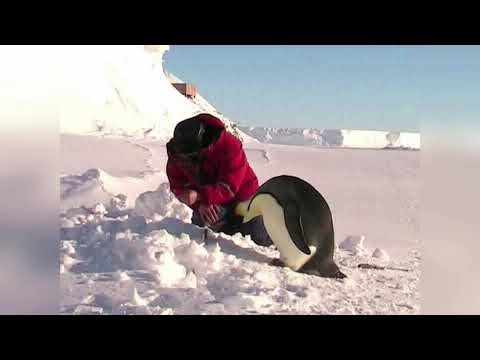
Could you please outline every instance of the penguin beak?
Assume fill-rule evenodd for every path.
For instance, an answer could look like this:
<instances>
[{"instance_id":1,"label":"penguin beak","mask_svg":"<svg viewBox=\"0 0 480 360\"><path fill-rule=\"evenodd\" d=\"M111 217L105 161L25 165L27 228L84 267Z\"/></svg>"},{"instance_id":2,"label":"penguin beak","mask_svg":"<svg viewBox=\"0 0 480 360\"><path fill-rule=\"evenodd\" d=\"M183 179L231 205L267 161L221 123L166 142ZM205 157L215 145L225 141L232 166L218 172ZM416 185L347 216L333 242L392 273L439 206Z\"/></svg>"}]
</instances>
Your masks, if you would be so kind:
<instances>
[{"instance_id":1,"label":"penguin beak","mask_svg":"<svg viewBox=\"0 0 480 360\"><path fill-rule=\"evenodd\" d=\"M247 216L244 216L243 221L243 223L247 223L251 221L254 217L252 213L253 212L250 212L245 215Z\"/></svg>"}]
</instances>

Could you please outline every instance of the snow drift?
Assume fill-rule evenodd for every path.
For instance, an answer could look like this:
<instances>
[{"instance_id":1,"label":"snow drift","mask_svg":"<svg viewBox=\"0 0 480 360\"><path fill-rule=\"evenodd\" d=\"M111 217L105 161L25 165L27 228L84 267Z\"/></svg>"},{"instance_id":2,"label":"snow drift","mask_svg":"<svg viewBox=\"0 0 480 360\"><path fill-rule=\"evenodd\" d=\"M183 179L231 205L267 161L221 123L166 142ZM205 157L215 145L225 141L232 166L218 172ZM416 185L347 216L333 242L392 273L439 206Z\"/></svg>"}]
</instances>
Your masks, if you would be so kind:
<instances>
[{"instance_id":1,"label":"snow drift","mask_svg":"<svg viewBox=\"0 0 480 360\"><path fill-rule=\"evenodd\" d=\"M61 210L72 208L87 207L91 207L98 203L109 203L119 195L124 196L132 202L141 194L146 192L155 190L159 184L167 180L166 174L160 171L150 175L146 175L142 177L116 177L111 175L100 169L90 169L80 175L66 175L61 177L60 182L60 206ZM134 205L127 202L126 206L132 207Z\"/></svg>"},{"instance_id":2,"label":"snow drift","mask_svg":"<svg viewBox=\"0 0 480 360\"><path fill-rule=\"evenodd\" d=\"M80 221L73 211L63 216L60 248L61 256L60 270L62 294L61 313L86 314L342 314L413 314L418 312L418 252L412 252L406 261L391 261L381 249L367 250L364 236L354 236L337 246L336 260L349 277L344 281L314 277L294 272L289 269L270 266L269 262L278 255L274 247L264 248L255 245L249 237L210 233L207 244L202 239L203 230L186 221L185 205L170 206L173 201L167 185L163 184L156 191L155 199L161 199L159 212L168 208L169 212L153 220L138 216L116 216L106 210L109 204L99 204L90 210L92 214ZM392 270L379 271L358 269L358 263L367 263L375 266L394 265L407 270L403 272ZM144 204L149 202L143 198L136 201Z\"/></svg>"}]
</instances>

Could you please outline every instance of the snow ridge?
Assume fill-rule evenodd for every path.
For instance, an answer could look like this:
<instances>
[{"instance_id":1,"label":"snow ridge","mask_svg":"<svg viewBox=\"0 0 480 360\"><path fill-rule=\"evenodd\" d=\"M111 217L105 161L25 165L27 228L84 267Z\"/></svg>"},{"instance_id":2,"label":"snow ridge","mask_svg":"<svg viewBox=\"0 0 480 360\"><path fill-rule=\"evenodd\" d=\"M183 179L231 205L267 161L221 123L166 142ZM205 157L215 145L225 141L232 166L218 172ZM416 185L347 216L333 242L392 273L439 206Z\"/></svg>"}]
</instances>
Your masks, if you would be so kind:
<instances>
[{"instance_id":1,"label":"snow ridge","mask_svg":"<svg viewBox=\"0 0 480 360\"><path fill-rule=\"evenodd\" d=\"M399 149L420 150L420 134L409 132L394 132L382 131L360 130L334 129L310 129L288 128L277 128L255 127L239 126L241 131L263 143L304 146L334 147L357 148L392 149Z\"/></svg>"}]
</instances>

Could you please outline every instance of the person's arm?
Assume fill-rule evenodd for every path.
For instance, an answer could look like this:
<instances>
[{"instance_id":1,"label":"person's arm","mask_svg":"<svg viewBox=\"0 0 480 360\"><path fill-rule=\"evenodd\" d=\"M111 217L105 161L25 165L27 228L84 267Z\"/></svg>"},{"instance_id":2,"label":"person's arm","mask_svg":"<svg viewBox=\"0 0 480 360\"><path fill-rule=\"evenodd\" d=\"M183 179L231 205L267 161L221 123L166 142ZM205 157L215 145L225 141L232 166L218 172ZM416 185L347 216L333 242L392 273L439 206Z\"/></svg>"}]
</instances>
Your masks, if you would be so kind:
<instances>
[{"instance_id":1,"label":"person's arm","mask_svg":"<svg viewBox=\"0 0 480 360\"><path fill-rule=\"evenodd\" d=\"M222 155L220 156L218 173L220 174L215 184L203 186L199 189L200 197L202 204L211 205L222 205L232 200L236 195L242 183L249 165L241 144L237 139L232 136L226 139L226 143L222 151L217 152Z\"/></svg>"}]
</instances>

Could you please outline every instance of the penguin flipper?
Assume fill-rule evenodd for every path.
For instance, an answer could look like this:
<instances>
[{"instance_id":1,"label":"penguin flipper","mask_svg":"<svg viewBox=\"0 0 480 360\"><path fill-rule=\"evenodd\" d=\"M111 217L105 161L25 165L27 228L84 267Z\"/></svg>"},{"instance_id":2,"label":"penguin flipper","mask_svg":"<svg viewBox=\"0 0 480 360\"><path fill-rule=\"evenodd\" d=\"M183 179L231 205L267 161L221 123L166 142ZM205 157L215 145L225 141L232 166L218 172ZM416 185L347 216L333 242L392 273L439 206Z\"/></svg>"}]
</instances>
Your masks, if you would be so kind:
<instances>
[{"instance_id":1,"label":"penguin flipper","mask_svg":"<svg viewBox=\"0 0 480 360\"><path fill-rule=\"evenodd\" d=\"M311 252L306 241L305 236L301 222L301 216L298 205L294 202L289 202L283 206L284 210L285 219L285 223L290 236L292 240L298 249L307 255L311 255Z\"/></svg>"}]
</instances>

